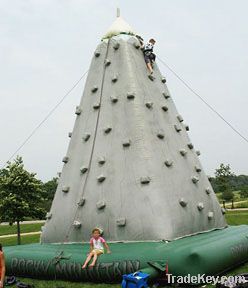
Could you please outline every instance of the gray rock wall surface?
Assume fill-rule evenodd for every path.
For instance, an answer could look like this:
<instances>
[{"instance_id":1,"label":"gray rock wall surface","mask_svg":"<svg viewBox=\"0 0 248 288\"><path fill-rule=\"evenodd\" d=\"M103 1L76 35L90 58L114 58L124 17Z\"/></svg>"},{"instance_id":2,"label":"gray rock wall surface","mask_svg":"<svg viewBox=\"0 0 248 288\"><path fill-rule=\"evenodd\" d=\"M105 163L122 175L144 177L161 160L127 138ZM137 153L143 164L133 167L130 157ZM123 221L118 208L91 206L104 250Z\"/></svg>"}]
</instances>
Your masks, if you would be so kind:
<instances>
[{"instance_id":1,"label":"gray rock wall surface","mask_svg":"<svg viewBox=\"0 0 248 288\"><path fill-rule=\"evenodd\" d=\"M157 66L154 67L155 81L148 79L146 66L136 36L119 35L101 43L97 48L92 60L80 105L76 109L77 115L68 150L63 160L64 164L54 200L41 236L41 241L45 243L69 241L73 242L88 241L93 227L100 227L104 232L104 236L108 241L169 240L226 226L225 219L216 197L199 161L199 158L188 136L182 116L178 113L162 76Z\"/></svg>"}]
</instances>

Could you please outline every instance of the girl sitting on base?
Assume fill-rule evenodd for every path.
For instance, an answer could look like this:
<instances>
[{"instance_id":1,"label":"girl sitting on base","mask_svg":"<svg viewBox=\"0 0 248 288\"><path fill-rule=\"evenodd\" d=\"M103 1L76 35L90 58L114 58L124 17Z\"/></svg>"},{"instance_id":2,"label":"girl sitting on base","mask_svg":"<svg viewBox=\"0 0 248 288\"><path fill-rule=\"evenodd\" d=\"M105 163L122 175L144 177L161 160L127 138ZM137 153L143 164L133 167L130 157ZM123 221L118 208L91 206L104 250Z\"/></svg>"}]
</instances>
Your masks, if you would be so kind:
<instances>
[{"instance_id":1,"label":"girl sitting on base","mask_svg":"<svg viewBox=\"0 0 248 288\"><path fill-rule=\"evenodd\" d=\"M87 265L90 261L93 256L93 260L92 263L88 266L92 267L96 265L95 264L97 260L98 255L100 255L104 253L104 247L106 248L107 252L107 253L111 253L109 247L104 239L104 238L101 237L101 233L100 229L96 228L92 230L92 237L90 240L90 252L87 257L84 264L83 263L82 269L85 269Z\"/></svg>"}]
</instances>

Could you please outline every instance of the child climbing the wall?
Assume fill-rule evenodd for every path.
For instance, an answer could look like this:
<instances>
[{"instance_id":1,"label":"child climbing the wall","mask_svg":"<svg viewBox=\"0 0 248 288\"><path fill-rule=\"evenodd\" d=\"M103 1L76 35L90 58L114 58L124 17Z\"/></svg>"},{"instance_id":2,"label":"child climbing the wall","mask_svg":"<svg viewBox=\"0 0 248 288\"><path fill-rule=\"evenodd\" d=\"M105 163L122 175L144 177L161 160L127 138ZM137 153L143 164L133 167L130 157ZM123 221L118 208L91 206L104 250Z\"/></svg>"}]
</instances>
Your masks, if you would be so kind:
<instances>
[{"instance_id":1,"label":"child climbing the wall","mask_svg":"<svg viewBox=\"0 0 248 288\"><path fill-rule=\"evenodd\" d=\"M92 263L88 266L91 267L95 266L97 259L98 256L102 254L104 254L104 247L107 251L107 253L111 253L111 252L108 245L104 239L104 238L101 237L101 232L99 228L94 228L92 232L92 236L90 240L90 252L84 263L82 267L82 269L85 269L87 265L90 261L93 256L93 258Z\"/></svg>"},{"instance_id":2,"label":"child climbing the wall","mask_svg":"<svg viewBox=\"0 0 248 288\"><path fill-rule=\"evenodd\" d=\"M148 69L150 73L149 78L152 80L155 78L152 76L153 72L153 64L156 58L156 56L153 52L153 49L156 42L154 39L150 39L148 43L142 47L143 52L145 61Z\"/></svg>"}]
</instances>

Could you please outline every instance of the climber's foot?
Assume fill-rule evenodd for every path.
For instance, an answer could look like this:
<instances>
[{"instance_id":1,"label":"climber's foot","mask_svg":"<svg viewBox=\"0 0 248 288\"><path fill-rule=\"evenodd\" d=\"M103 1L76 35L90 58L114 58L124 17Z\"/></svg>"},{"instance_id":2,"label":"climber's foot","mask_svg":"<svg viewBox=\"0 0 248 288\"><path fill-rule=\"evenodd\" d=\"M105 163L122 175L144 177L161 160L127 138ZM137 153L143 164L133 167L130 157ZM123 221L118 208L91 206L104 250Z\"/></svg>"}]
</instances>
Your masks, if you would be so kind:
<instances>
[{"instance_id":1,"label":"climber's foot","mask_svg":"<svg viewBox=\"0 0 248 288\"><path fill-rule=\"evenodd\" d=\"M149 77L148 78L152 81L156 80L155 79L155 77L151 74L147 76Z\"/></svg>"}]
</instances>

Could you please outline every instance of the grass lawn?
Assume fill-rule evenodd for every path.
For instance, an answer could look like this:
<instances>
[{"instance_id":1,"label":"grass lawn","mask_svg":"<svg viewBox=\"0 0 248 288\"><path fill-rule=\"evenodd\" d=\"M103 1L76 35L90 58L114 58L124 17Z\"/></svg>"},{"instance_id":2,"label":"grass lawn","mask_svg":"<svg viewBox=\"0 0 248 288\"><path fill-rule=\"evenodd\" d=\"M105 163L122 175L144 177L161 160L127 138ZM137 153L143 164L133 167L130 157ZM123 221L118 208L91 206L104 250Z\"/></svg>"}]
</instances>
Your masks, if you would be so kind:
<instances>
[{"instance_id":1,"label":"grass lawn","mask_svg":"<svg viewBox=\"0 0 248 288\"><path fill-rule=\"evenodd\" d=\"M92 287L101 288L120 288L120 284L106 284L84 283L71 282L56 280L40 280L25 278L17 278L22 281L29 284L33 284L37 288L80 288L94 288ZM227 211L226 216L227 223L230 225L234 225L247 224L248 226L248 210L246 211ZM22 244L26 244L35 243L39 242L39 235L29 235L27 236L22 236ZM247 274L248 268L248 263L247 263L235 269L234 269L224 275L234 275L246 272ZM24 226L27 225L25 232L29 232L39 231L42 224L22 224L22 227ZM16 245L16 237L6 238L8 237L0 239L0 242L5 246ZM207 288L213 288L212 284L204 287ZM0 226L0 229L2 229L3 226ZM0 235L2 230L0 230ZM23 227L22 232L24 231Z\"/></svg>"},{"instance_id":2,"label":"grass lawn","mask_svg":"<svg viewBox=\"0 0 248 288\"><path fill-rule=\"evenodd\" d=\"M45 280L40 280L25 278L17 278L20 280L25 283L34 285L35 288L81 288L95 288L93 287L100 288L119 288L122 286L119 284L104 284L88 283L76 282L72 282L56 280L51 280L43 281Z\"/></svg>"},{"instance_id":3,"label":"grass lawn","mask_svg":"<svg viewBox=\"0 0 248 288\"><path fill-rule=\"evenodd\" d=\"M248 210L242 211L238 210L240 211L227 211L226 216L227 223L230 225L239 225L244 224L248 225Z\"/></svg>"},{"instance_id":4,"label":"grass lawn","mask_svg":"<svg viewBox=\"0 0 248 288\"><path fill-rule=\"evenodd\" d=\"M26 235L21 237L21 243L24 244L38 243L40 238L40 235ZM0 244L1 242L3 246L10 246L17 245L17 237L5 237L7 238L1 238L0 240Z\"/></svg>"},{"instance_id":5,"label":"grass lawn","mask_svg":"<svg viewBox=\"0 0 248 288\"><path fill-rule=\"evenodd\" d=\"M248 271L248 263L246 263L241 266L237 268L233 269L230 271L224 274L224 275L231 276L232 276L243 273L247 273ZM210 287L212 288L216 286L214 286L210 284L210 285L205 286L205 288L210 288Z\"/></svg>"},{"instance_id":6,"label":"grass lawn","mask_svg":"<svg viewBox=\"0 0 248 288\"><path fill-rule=\"evenodd\" d=\"M42 223L36 223L32 224L21 224L21 233L36 232L41 231L41 226L45 225ZM0 225L0 235L16 234L17 232L17 225L15 224L11 226L9 225Z\"/></svg>"}]
</instances>

